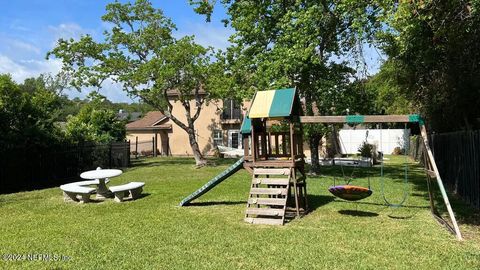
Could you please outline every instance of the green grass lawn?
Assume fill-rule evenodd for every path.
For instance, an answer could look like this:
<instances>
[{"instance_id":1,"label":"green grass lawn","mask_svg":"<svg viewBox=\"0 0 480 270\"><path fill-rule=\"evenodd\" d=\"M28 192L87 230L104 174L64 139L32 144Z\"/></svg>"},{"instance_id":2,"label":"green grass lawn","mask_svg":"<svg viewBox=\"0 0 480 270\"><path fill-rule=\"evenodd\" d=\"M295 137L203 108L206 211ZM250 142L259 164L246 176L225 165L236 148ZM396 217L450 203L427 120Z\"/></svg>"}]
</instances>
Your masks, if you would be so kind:
<instances>
[{"instance_id":1,"label":"green grass lawn","mask_svg":"<svg viewBox=\"0 0 480 270\"><path fill-rule=\"evenodd\" d=\"M243 169L202 197L192 207L177 207L181 200L231 164L235 160L217 160L218 166L195 169L193 159L171 158L155 158L137 162L120 177L112 179L111 186L135 180L145 182L144 197L135 201L116 203L112 200L87 204L65 203L59 188L5 195L0 195L0 269L480 269L480 235L478 214L453 198L452 202L466 240L459 242L431 216L423 171L412 163L410 170L409 198L403 208L389 208L384 205L380 190L379 169L356 170L353 175L362 177L353 184L367 185L366 175L371 175L372 196L360 202L354 203L334 198L326 189L333 184L332 176L337 175L342 181L339 169L325 169L322 176L308 179L309 202L313 210L303 218L293 220L284 226L264 226L245 224L243 220L251 176ZM401 158L391 157L386 170L386 195L393 201L400 201L402 194ZM8 254L46 254L69 257L69 260L53 261L7 261Z\"/></svg>"}]
</instances>

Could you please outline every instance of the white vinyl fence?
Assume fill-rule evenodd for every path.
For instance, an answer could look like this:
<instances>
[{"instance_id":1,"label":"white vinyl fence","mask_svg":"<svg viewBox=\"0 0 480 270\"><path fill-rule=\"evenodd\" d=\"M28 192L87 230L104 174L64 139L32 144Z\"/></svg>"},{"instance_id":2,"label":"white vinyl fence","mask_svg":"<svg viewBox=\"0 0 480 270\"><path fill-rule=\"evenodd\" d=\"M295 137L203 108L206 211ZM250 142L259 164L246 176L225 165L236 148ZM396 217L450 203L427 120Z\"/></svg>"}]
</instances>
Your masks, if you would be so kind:
<instances>
[{"instance_id":1,"label":"white vinyl fence","mask_svg":"<svg viewBox=\"0 0 480 270\"><path fill-rule=\"evenodd\" d=\"M348 129L343 129L339 131L340 148L341 148L342 154L355 154L359 152L358 149L365 140L370 144L376 145L377 151L381 151L385 154L391 154L396 147L403 149L408 145L408 139L410 134L410 130L398 129L354 129L356 130Z\"/></svg>"}]
</instances>

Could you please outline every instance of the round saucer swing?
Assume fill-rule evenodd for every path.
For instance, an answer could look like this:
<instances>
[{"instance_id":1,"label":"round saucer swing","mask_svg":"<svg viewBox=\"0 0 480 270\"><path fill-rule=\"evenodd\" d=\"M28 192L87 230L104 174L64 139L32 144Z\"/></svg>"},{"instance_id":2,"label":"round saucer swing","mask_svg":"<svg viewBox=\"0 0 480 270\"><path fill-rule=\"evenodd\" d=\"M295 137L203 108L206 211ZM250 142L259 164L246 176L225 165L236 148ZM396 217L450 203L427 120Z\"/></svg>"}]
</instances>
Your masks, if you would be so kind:
<instances>
[{"instance_id":1,"label":"round saucer swing","mask_svg":"<svg viewBox=\"0 0 480 270\"><path fill-rule=\"evenodd\" d=\"M358 162L354 167L351 173L350 177L347 178L344 171L342 163L340 163L343 177L347 183L344 185L336 185L336 180L334 176L334 185L328 188L330 193L339 198L349 201L356 201L364 199L374 194L370 187L370 178L368 175L368 188L349 184L354 179L353 175L358 164ZM403 195L399 203L391 203L386 197L384 189L384 185L385 180L384 173L384 163L383 152L381 149L382 156L381 160L380 173L381 193L384 201L387 206L394 207L401 207L406 201L409 195L408 188L408 143L406 146L404 156L404 168L403 191ZM380 147L382 147L382 126L380 123ZM368 131L367 129L365 140L365 142L368 142ZM407 125L405 122L404 131L405 135L407 130ZM343 143L339 137L340 143L344 144ZM333 132L336 132L335 128Z\"/></svg>"},{"instance_id":2,"label":"round saucer swing","mask_svg":"<svg viewBox=\"0 0 480 270\"><path fill-rule=\"evenodd\" d=\"M359 186L355 185L351 185L350 182L355 178L354 175L355 169L359 166L359 162L354 162L352 171L349 177L346 176L343 166L343 163L340 163L342 174L344 179L346 183L345 185L336 185L336 179L334 176L334 185L328 188L329 192L335 196L344 200L351 201L356 201L364 199L374 194L370 187L370 177L368 177L368 187ZM368 132L367 130L365 141L367 141L368 137ZM334 126L333 131L336 137L336 130ZM335 144L338 152L338 144ZM343 144L340 137L339 139L341 144Z\"/></svg>"},{"instance_id":3,"label":"round saucer swing","mask_svg":"<svg viewBox=\"0 0 480 270\"><path fill-rule=\"evenodd\" d=\"M328 188L329 192L333 194L335 196L348 201L355 201L359 200L364 199L372 195L373 191L369 188L364 187L360 186L348 185L339 185L335 186L332 186Z\"/></svg>"}]
</instances>

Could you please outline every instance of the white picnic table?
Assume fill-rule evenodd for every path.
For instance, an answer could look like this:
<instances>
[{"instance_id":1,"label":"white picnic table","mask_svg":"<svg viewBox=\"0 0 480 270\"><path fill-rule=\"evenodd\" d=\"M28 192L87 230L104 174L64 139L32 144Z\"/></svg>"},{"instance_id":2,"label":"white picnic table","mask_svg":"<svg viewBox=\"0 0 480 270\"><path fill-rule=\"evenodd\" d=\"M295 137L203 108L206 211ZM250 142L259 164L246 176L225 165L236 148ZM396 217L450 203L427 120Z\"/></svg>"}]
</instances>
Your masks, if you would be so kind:
<instances>
[{"instance_id":1,"label":"white picnic table","mask_svg":"<svg viewBox=\"0 0 480 270\"><path fill-rule=\"evenodd\" d=\"M113 197L113 194L106 186L105 180L109 178L115 177L120 175L123 173L121 170L115 169L102 169L99 167L95 170L87 171L80 174L80 177L84 179L94 180L98 180L99 182L98 186L97 187L97 199L109 198Z\"/></svg>"}]
</instances>

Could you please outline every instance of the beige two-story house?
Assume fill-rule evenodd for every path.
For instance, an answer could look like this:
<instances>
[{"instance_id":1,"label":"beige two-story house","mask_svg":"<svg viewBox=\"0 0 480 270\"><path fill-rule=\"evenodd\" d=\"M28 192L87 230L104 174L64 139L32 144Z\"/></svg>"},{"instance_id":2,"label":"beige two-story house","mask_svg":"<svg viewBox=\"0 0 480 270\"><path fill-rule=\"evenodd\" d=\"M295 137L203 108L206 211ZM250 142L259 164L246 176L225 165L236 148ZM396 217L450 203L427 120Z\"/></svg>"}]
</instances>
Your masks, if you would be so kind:
<instances>
[{"instance_id":1,"label":"beige two-story house","mask_svg":"<svg viewBox=\"0 0 480 270\"><path fill-rule=\"evenodd\" d=\"M216 153L215 145L222 145L234 148L242 148L242 140L240 132L240 127L248 104L241 104L233 100L232 99L211 101L203 104L201 113L195 124L195 129L198 143L203 155L210 156ZM126 125L127 133L127 140L130 140L133 151L143 152L150 154L155 149L154 155L190 156L192 153L188 138L188 134L171 120L158 111L153 111L148 113L142 118ZM173 107L172 114L179 118L182 122L186 123L185 109L178 101L171 100ZM193 106L195 101L191 101Z\"/></svg>"}]
</instances>

